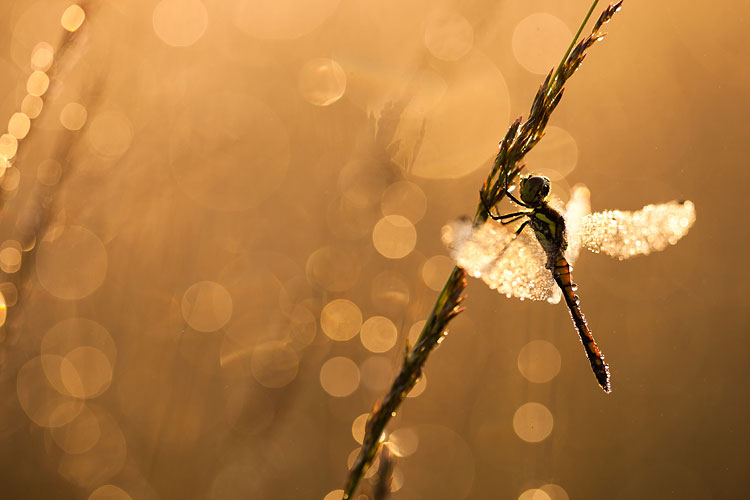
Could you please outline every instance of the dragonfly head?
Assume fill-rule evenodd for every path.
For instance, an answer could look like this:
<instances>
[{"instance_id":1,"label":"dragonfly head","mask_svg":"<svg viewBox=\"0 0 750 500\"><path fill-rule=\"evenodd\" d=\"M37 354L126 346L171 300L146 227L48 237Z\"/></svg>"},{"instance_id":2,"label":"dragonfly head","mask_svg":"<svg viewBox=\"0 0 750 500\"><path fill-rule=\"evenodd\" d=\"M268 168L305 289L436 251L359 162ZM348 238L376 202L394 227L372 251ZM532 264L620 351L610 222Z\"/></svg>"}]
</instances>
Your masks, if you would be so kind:
<instances>
[{"instance_id":1,"label":"dragonfly head","mask_svg":"<svg viewBox=\"0 0 750 500\"><path fill-rule=\"evenodd\" d=\"M530 206L535 207L546 201L550 193L551 186L549 178L543 176L531 175L521 177L520 182L520 196L522 201Z\"/></svg>"}]
</instances>

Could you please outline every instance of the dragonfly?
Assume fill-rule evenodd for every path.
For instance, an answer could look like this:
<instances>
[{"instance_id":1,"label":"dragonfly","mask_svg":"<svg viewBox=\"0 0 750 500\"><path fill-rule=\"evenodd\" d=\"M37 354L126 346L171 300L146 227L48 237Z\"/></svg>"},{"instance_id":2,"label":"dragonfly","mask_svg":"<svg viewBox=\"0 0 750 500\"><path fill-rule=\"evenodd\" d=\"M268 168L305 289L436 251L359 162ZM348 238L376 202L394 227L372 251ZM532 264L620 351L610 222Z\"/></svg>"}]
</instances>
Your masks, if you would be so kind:
<instances>
[{"instance_id":1,"label":"dragonfly","mask_svg":"<svg viewBox=\"0 0 750 500\"><path fill-rule=\"evenodd\" d=\"M667 203L648 205L637 211L609 210L590 214L590 191L580 183L572 188L569 201L565 206L551 194L551 179L540 175L521 176L519 183L519 199L512 194L513 187L506 186L504 192L512 202L525 209L505 214L493 214L491 207L484 206L490 218L477 227L468 217L460 218L443 227L442 238L454 260L471 275L481 279L491 288L506 296L557 303L564 299L599 386L607 393L611 392L609 367L593 336L581 308L576 285L572 279L571 271L582 247L596 253L603 253L621 260L662 250L678 242L688 231L695 221L695 205L689 201L672 201Z\"/></svg>"}]
</instances>

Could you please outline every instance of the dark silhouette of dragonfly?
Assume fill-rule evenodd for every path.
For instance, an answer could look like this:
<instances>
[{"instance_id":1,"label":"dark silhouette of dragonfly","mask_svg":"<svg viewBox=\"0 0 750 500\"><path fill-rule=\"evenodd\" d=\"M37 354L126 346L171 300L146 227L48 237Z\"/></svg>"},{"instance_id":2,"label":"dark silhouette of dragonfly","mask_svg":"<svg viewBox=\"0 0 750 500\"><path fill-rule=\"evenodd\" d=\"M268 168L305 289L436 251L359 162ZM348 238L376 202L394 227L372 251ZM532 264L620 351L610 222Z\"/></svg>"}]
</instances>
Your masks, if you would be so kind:
<instances>
[{"instance_id":1,"label":"dark silhouette of dragonfly","mask_svg":"<svg viewBox=\"0 0 750 500\"><path fill-rule=\"evenodd\" d=\"M582 184L573 188L569 202L563 211L558 200L550 197L550 180L542 176L522 176L519 184L520 200L511 194L511 188L506 187L505 193L513 202L527 209L497 216L485 205L491 219L475 228L467 217L459 219L443 227L443 240L450 250L454 260L470 274L480 278L492 288L505 295L557 303L564 297L588 359L600 386L607 393L611 392L609 369L579 306L580 301L571 275L572 263L576 260L581 246L597 253L601 252L622 259L663 249L676 242L685 235L696 219L694 204L689 201L649 205L638 211L631 212L612 210L590 214L589 191ZM515 230L505 227L525 219Z\"/></svg>"}]
</instances>

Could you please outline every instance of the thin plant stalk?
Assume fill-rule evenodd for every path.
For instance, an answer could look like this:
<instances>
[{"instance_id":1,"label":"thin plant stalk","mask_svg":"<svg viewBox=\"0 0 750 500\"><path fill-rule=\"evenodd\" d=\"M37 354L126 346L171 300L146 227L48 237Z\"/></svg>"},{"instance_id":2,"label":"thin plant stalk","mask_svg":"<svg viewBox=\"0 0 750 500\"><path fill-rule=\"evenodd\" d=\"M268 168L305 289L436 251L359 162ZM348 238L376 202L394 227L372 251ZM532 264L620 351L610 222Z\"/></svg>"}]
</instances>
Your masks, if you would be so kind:
<instances>
[{"instance_id":1,"label":"thin plant stalk","mask_svg":"<svg viewBox=\"0 0 750 500\"><path fill-rule=\"evenodd\" d=\"M590 33L578 43L578 39L599 1L595 0L580 26L573 41L555 70L550 72L540 87L532 103L528 118L523 122L521 116L513 122L499 146L499 150L491 170L480 191L480 199L473 221L476 226L484 223L488 217L486 206L491 207L501 201L515 178L523 168L522 159L542 138L550 116L562 98L565 83L577 70L585 58L587 50L605 36L598 31L621 8L622 0L605 7ZM409 349L408 344L402 366L383 402L376 402L367 422L362 446L347 478L342 500L350 499L376 455L380 444L384 441L384 429L420 376L424 365L430 353L444 339L448 323L462 311L463 292L466 286L466 272L456 265L452 271L436 302L414 347Z\"/></svg>"},{"instance_id":2,"label":"thin plant stalk","mask_svg":"<svg viewBox=\"0 0 750 500\"><path fill-rule=\"evenodd\" d=\"M393 472L395 465L395 457L391 452L389 446L385 445L380 448L379 458L380 464L376 476L376 480L373 495L373 500L386 500L390 496L393 479Z\"/></svg>"},{"instance_id":3,"label":"thin plant stalk","mask_svg":"<svg viewBox=\"0 0 750 500\"><path fill-rule=\"evenodd\" d=\"M555 77L559 74L564 63L567 59L576 42L580 36L584 28L591 16L598 3L599 0L595 0L590 7L584 19L580 25L570 44L567 49L562 58L560 63L555 71Z\"/></svg>"}]
</instances>

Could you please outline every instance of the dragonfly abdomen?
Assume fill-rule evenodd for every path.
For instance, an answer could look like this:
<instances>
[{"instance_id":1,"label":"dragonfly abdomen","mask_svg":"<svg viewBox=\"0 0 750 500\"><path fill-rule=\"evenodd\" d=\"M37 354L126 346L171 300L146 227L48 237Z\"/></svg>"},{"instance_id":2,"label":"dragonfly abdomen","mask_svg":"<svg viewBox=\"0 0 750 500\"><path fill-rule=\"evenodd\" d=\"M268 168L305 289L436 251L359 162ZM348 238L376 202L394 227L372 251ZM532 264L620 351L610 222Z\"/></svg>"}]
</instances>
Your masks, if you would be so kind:
<instances>
[{"instance_id":1,"label":"dragonfly abdomen","mask_svg":"<svg viewBox=\"0 0 750 500\"><path fill-rule=\"evenodd\" d=\"M580 308L578 296L574 294L575 285L572 281L570 266L564 256L560 255L555 260L551 270L555 280L561 290L582 343L587 357L599 384L606 393L611 392L608 366L604 360L603 356L596 343Z\"/></svg>"}]
</instances>

